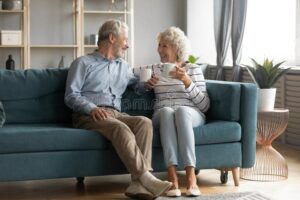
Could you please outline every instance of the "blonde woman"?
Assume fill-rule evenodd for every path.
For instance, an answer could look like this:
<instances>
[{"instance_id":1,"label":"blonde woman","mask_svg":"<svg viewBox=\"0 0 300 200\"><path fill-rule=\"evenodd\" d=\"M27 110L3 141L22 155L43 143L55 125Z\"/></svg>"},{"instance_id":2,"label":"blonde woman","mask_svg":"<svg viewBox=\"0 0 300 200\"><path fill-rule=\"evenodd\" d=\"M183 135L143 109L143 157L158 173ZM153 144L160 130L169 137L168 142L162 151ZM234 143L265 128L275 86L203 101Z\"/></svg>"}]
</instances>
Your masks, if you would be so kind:
<instances>
[{"instance_id":1,"label":"blonde woman","mask_svg":"<svg viewBox=\"0 0 300 200\"><path fill-rule=\"evenodd\" d=\"M197 65L186 63L190 48L190 42L181 29L175 27L171 27L158 35L158 51L161 63L172 63L177 66L170 73L171 78L164 78L159 70L155 70L156 74L147 82L147 88L154 89L156 100L154 107L153 124L160 129L160 133L161 141L164 153L164 158L168 173L168 180L174 184L166 194L174 197L181 196L181 192L179 189L179 183L176 171L179 155L185 167L186 175L187 189L186 196L199 196L201 193L197 185L197 181L195 173L196 160L195 151L195 145L193 127L199 126L205 123L205 117L204 113L209 109L210 101L206 91L206 87L203 74L201 68Z\"/></svg>"}]
</instances>

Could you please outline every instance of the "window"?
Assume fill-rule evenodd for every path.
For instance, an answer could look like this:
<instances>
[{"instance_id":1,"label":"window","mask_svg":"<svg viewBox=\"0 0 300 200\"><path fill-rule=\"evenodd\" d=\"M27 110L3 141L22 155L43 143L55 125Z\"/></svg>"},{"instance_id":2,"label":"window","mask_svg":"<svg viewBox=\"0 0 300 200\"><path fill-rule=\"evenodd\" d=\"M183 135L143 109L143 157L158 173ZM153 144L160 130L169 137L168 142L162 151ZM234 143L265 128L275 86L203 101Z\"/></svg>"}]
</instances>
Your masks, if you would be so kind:
<instances>
[{"instance_id":1,"label":"window","mask_svg":"<svg viewBox=\"0 0 300 200\"><path fill-rule=\"evenodd\" d=\"M296 52L295 61L298 66L300 66L300 0L297 0L296 15L296 43L295 41L296 47Z\"/></svg>"},{"instance_id":2,"label":"window","mask_svg":"<svg viewBox=\"0 0 300 200\"><path fill-rule=\"evenodd\" d=\"M267 57L277 62L285 60L287 65L300 65L300 37L300 9L300 0L249 0L247 8L247 16L242 49L241 63L246 64L252 63L251 62L250 58L253 58L260 62ZM200 61L212 64L216 64L216 57L213 26L213 1L209 0L189 0L187 7L187 33L192 43L193 54L200 56ZM231 47L229 46L227 57L224 65L232 65L231 52ZM298 25L297 29L298 33L296 39L296 25Z\"/></svg>"}]
</instances>

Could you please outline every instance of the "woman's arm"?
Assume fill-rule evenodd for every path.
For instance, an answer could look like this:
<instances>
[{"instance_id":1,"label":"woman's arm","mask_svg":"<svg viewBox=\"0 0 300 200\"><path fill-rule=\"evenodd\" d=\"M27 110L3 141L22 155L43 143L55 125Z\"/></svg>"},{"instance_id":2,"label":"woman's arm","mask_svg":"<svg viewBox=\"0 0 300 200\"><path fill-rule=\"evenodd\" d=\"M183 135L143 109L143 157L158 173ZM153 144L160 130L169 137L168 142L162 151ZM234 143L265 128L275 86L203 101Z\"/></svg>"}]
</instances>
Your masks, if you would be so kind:
<instances>
[{"instance_id":1,"label":"woman's arm","mask_svg":"<svg viewBox=\"0 0 300 200\"><path fill-rule=\"evenodd\" d=\"M191 79L192 81L189 87L185 89L189 92L190 99L194 102L193 103L199 108L201 112L206 112L209 108L210 104L210 100L206 90L206 86L204 76L200 67L196 65L190 65L189 69L188 70L188 75Z\"/></svg>"},{"instance_id":2,"label":"woman's arm","mask_svg":"<svg viewBox=\"0 0 300 200\"><path fill-rule=\"evenodd\" d=\"M171 73L173 77L178 79L182 81L185 86L186 91L187 91L191 101L199 108L201 112L205 112L209 109L210 101L208 95L206 91L206 87L204 77L201 68L197 65L188 64L186 67L179 67L177 66L175 71Z\"/></svg>"}]
</instances>

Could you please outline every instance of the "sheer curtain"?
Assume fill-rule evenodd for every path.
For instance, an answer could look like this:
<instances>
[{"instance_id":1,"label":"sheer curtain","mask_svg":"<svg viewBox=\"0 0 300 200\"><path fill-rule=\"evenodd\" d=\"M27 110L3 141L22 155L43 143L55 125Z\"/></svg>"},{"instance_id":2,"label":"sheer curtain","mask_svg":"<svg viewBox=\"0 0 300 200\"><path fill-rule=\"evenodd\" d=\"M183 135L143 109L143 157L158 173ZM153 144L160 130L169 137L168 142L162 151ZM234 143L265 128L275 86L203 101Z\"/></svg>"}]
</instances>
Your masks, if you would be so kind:
<instances>
[{"instance_id":1,"label":"sheer curtain","mask_svg":"<svg viewBox=\"0 0 300 200\"><path fill-rule=\"evenodd\" d=\"M240 66L241 52L240 52L243 40L243 37L246 20L247 6L247 0L233 0L232 24L231 35L232 52L233 68L232 81L234 81L239 82L241 77Z\"/></svg>"},{"instance_id":2,"label":"sheer curtain","mask_svg":"<svg viewBox=\"0 0 300 200\"><path fill-rule=\"evenodd\" d=\"M224 76L223 71L224 64L230 39L231 24L232 16L232 4L233 4L232 0L225 0L227 1L219 0L214 0L214 25L215 43L217 54L217 72L215 78L217 80L224 80Z\"/></svg>"}]
</instances>

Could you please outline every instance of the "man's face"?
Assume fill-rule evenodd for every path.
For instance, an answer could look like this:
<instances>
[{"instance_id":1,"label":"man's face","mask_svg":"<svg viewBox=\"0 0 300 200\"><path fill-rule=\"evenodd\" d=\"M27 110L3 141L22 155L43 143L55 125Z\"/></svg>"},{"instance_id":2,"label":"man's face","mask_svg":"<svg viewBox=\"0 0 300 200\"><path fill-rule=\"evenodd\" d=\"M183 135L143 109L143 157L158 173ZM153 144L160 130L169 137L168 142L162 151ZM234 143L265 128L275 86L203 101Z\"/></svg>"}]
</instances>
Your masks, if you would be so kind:
<instances>
[{"instance_id":1,"label":"man's face","mask_svg":"<svg viewBox=\"0 0 300 200\"><path fill-rule=\"evenodd\" d=\"M125 51L129 48L128 43L128 34L127 30L122 29L119 35L119 37L117 37L115 42L113 44L113 53L116 58L124 57L125 55Z\"/></svg>"}]
</instances>

